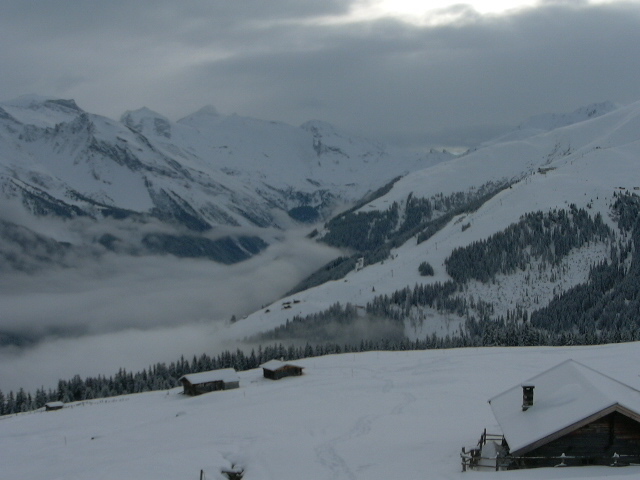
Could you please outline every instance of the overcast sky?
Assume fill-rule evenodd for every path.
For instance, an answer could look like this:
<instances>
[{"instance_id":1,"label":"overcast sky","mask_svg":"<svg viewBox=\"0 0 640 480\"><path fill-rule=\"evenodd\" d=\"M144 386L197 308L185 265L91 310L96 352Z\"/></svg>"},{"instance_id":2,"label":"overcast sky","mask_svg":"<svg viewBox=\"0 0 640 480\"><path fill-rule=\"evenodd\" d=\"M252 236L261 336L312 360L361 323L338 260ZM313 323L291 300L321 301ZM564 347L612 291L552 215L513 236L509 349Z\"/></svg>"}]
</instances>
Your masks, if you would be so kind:
<instances>
[{"instance_id":1,"label":"overcast sky","mask_svg":"<svg viewBox=\"0 0 640 480\"><path fill-rule=\"evenodd\" d=\"M362 0L245 0L231 1L169 0L107 1L81 0L3 0L0 10L0 97L5 100L28 93L75 99L84 110L118 119L123 112L146 106L176 120L209 103L225 114L235 113L297 125L309 119L324 120L363 135L414 145L471 145L495 133L501 126L517 124L533 114L571 111L586 104L607 100L625 104L640 99L640 2L544 1L473 1L474 7L444 0L434 2ZM419 5L426 3L441 10L419 11Z\"/></svg>"}]
</instances>

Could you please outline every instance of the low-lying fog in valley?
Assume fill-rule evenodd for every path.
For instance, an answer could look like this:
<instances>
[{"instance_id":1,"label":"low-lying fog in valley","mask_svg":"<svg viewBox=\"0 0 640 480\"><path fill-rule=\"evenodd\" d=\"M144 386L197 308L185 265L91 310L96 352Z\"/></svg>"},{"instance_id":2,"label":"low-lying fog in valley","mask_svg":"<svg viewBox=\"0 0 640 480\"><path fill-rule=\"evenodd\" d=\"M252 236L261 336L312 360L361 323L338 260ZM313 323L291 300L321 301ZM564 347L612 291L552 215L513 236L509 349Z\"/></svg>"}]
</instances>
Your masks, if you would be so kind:
<instances>
[{"instance_id":1,"label":"low-lying fog in valley","mask_svg":"<svg viewBox=\"0 0 640 480\"><path fill-rule=\"evenodd\" d=\"M20 345L0 346L0 375L3 391L16 390L22 386L29 392L41 387L56 388L58 378L67 379L75 375L110 375L122 368L135 372L157 362L167 362L204 353L215 354L226 348L235 349L237 345L224 344L215 333L235 316L239 318L278 298L303 278L340 253L305 238L308 228L302 231L282 233L280 242L274 243L263 253L247 261L228 266L206 260L179 259L171 256L130 257L110 254L80 261L73 268L54 268L29 274L12 272L0 274L0 332L14 336Z\"/></svg>"}]
</instances>

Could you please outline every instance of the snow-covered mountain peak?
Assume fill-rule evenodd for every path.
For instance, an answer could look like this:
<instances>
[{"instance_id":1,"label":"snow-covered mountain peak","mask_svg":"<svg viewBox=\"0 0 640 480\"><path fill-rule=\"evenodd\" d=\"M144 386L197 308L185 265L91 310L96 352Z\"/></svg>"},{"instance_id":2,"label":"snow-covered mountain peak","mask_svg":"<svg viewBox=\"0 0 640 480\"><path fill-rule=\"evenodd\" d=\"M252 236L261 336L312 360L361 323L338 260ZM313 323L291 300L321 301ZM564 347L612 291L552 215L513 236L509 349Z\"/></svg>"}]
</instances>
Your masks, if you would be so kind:
<instances>
[{"instance_id":1,"label":"snow-covered mountain peak","mask_svg":"<svg viewBox=\"0 0 640 480\"><path fill-rule=\"evenodd\" d=\"M82 110L73 99L59 99L52 97L47 97L35 95L24 95L2 103L3 106L12 107L23 109L28 109L36 111L46 109L68 113L71 111L74 112L82 112Z\"/></svg>"},{"instance_id":2,"label":"snow-covered mountain peak","mask_svg":"<svg viewBox=\"0 0 640 480\"><path fill-rule=\"evenodd\" d=\"M55 98L51 97L34 94L25 94L9 100L3 101L1 105L12 106L22 108L28 108L39 105L51 100L55 100Z\"/></svg>"},{"instance_id":3,"label":"snow-covered mountain peak","mask_svg":"<svg viewBox=\"0 0 640 480\"><path fill-rule=\"evenodd\" d=\"M513 141L523 140L543 133L552 131L556 129L573 125L605 115L616 110L621 107L610 101L604 101L583 106L570 113L546 113L533 116L521 123L514 129L483 144L484 146Z\"/></svg>"},{"instance_id":4,"label":"snow-covered mountain peak","mask_svg":"<svg viewBox=\"0 0 640 480\"><path fill-rule=\"evenodd\" d=\"M311 133L315 135L327 136L328 135L338 135L335 127L331 124L327 122L319 120L311 120L301 124L300 128Z\"/></svg>"},{"instance_id":5,"label":"snow-covered mountain peak","mask_svg":"<svg viewBox=\"0 0 640 480\"><path fill-rule=\"evenodd\" d=\"M32 125L42 128L53 127L57 124L70 121L78 115L84 112L76 103L73 99L58 99L34 95L24 95L12 100L0 103L0 107L8 114L20 123Z\"/></svg>"},{"instance_id":6,"label":"snow-covered mountain peak","mask_svg":"<svg viewBox=\"0 0 640 480\"><path fill-rule=\"evenodd\" d=\"M216 116L220 116L219 112L218 111L213 105L206 105L194 113L201 115Z\"/></svg>"},{"instance_id":7,"label":"snow-covered mountain peak","mask_svg":"<svg viewBox=\"0 0 640 480\"><path fill-rule=\"evenodd\" d=\"M355 137L340 130L331 124L323 121L315 120L304 122L299 128L311 134L313 138L313 147L318 157L327 156L332 157L334 162L344 158L360 158L368 161L385 157L386 159L387 152L385 147L374 141ZM354 149L354 144L358 144L358 147Z\"/></svg>"},{"instance_id":8,"label":"snow-covered mountain peak","mask_svg":"<svg viewBox=\"0 0 640 480\"><path fill-rule=\"evenodd\" d=\"M139 122L145 119L151 118L152 119L156 118L160 118L168 121L167 117L146 107L143 107L136 110L128 110L121 116L120 121L128 126Z\"/></svg>"},{"instance_id":9,"label":"snow-covered mountain peak","mask_svg":"<svg viewBox=\"0 0 640 480\"><path fill-rule=\"evenodd\" d=\"M206 105L195 112L184 117L178 120L177 123L197 128L200 127L208 127L216 125L224 118L213 105Z\"/></svg>"},{"instance_id":10,"label":"snow-covered mountain peak","mask_svg":"<svg viewBox=\"0 0 640 480\"><path fill-rule=\"evenodd\" d=\"M378 150L382 146L377 142L367 139L357 137L346 132L327 122L318 120L312 120L304 123L300 126L301 129L310 133L316 140L321 139L332 142L343 142L346 144L352 144L356 142L365 144Z\"/></svg>"},{"instance_id":11,"label":"snow-covered mountain peak","mask_svg":"<svg viewBox=\"0 0 640 480\"><path fill-rule=\"evenodd\" d=\"M168 118L146 107L132 111L127 111L121 116L120 121L125 125L133 130L146 135L152 134L156 136L161 136L167 138L171 138L171 123Z\"/></svg>"},{"instance_id":12,"label":"snow-covered mountain peak","mask_svg":"<svg viewBox=\"0 0 640 480\"><path fill-rule=\"evenodd\" d=\"M542 114L530 117L528 120L519 125L518 129L522 130L527 129L538 129L544 131L549 131L558 128L570 125L606 114L618 108L613 102L605 101L606 102L595 103L581 107L570 113L560 113L562 114L548 113Z\"/></svg>"},{"instance_id":13,"label":"snow-covered mountain peak","mask_svg":"<svg viewBox=\"0 0 640 480\"><path fill-rule=\"evenodd\" d=\"M610 112L616 110L620 106L610 101L605 101L603 102L591 104L581 108L577 109L574 113L579 114L584 114L589 118L602 115Z\"/></svg>"}]
</instances>

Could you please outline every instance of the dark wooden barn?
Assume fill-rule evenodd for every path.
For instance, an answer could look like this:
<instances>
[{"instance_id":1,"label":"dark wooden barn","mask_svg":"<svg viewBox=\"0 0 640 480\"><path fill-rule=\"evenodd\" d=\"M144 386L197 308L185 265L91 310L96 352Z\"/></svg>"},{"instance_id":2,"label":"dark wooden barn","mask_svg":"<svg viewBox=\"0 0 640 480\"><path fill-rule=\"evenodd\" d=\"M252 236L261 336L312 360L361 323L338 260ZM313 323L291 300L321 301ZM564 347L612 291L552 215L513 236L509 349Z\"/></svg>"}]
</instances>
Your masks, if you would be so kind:
<instances>
[{"instance_id":1,"label":"dark wooden barn","mask_svg":"<svg viewBox=\"0 0 640 480\"><path fill-rule=\"evenodd\" d=\"M594 415L595 419L585 419L585 425L571 430L566 429L557 433L557 438L544 443L540 442L539 446L531 445L532 450L515 452L523 458L513 463L515 467L519 465L526 467L552 466L563 464L569 466L592 465L627 465L631 463L640 463L640 423L637 415L620 408L616 408ZM605 415L598 419L599 414Z\"/></svg>"},{"instance_id":2,"label":"dark wooden barn","mask_svg":"<svg viewBox=\"0 0 640 480\"><path fill-rule=\"evenodd\" d=\"M264 377L269 379L276 380L289 376L298 376L302 375L303 367L277 360L271 360L261 365Z\"/></svg>"},{"instance_id":3,"label":"dark wooden barn","mask_svg":"<svg viewBox=\"0 0 640 480\"><path fill-rule=\"evenodd\" d=\"M607 465L627 465L640 463L640 391L633 388L573 360L568 360L492 398L489 402L504 436L500 445L491 447L499 452L495 469L507 469L560 466Z\"/></svg>"},{"instance_id":4,"label":"dark wooden barn","mask_svg":"<svg viewBox=\"0 0 640 480\"><path fill-rule=\"evenodd\" d=\"M232 368L183 375L179 380L182 384L184 389L184 394L193 396L214 391L234 389L239 387L239 378L236 371Z\"/></svg>"},{"instance_id":5,"label":"dark wooden barn","mask_svg":"<svg viewBox=\"0 0 640 480\"><path fill-rule=\"evenodd\" d=\"M53 402L48 402L44 405L45 409L45 411L55 411L64 408L64 403L60 401L51 401Z\"/></svg>"}]
</instances>

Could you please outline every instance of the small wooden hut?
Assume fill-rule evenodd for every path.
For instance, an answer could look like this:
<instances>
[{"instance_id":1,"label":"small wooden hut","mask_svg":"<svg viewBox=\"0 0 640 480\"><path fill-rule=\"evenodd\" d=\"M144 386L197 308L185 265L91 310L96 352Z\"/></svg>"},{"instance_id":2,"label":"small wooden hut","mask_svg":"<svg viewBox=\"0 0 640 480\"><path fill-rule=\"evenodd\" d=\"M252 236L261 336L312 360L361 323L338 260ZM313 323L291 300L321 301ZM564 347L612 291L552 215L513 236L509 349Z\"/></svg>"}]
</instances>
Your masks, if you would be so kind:
<instances>
[{"instance_id":1,"label":"small wooden hut","mask_svg":"<svg viewBox=\"0 0 640 480\"><path fill-rule=\"evenodd\" d=\"M484 455L484 447L488 442L481 442L479 456L495 458L495 469L509 469L556 466L608 465L616 466L640 463L640 391L633 388L573 360L568 360L490 399L491 408L504 436L502 442L495 442L499 450L499 455Z\"/></svg>"},{"instance_id":2,"label":"small wooden hut","mask_svg":"<svg viewBox=\"0 0 640 480\"><path fill-rule=\"evenodd\" d=\"M235 369L231 368L223 369L184 375L178 380L182 383L184 390L184 394L193 396L214 391L234 389L239 387L239 378Z\"/></svg>"},{"instance_id":3,"label":"small wooden hut","mask_svg":"<svg viewBox=\"0 0 640 480\"><path fill-rule=\"evenodd\" d=\"M284 377L291 376L298 376L302 375L303 367L277 360L271 360L261 365L264 377L273 380L278 380Z\"/></svg>"},{"instance_id":4,"label":"small wooden hut","mask_svg":"<svg viewBox=\"0 0 640 480\"><path fill-rule=\"evenodd\" d=\"M44 405L45 409L45 411L55 411L64 408L64 403L60 401L51 401L53 402L48 402Z\"/></svg>"}]
</instances>

